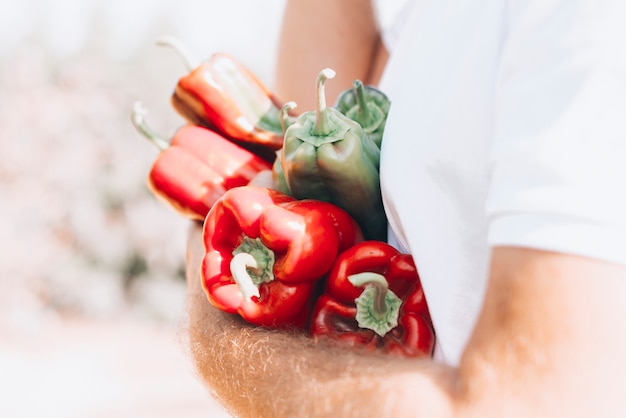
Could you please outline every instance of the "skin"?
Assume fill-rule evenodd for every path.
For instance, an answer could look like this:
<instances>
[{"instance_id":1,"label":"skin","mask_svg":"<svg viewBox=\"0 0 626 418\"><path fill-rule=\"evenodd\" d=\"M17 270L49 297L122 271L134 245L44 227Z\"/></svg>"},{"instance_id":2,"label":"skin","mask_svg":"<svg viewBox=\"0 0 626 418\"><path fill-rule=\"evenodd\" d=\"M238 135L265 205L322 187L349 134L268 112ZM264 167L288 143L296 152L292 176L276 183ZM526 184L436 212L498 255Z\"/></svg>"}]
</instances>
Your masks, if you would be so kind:
<instances>
[{"instance_id":1,"label":"skin","mask_svg":"<svg viewBox=\"0 0 626 418\"><path fill-rule=\"evenodd\" d=\"M341 348L315 341L300 333L259 329L243 323L238 317L224 314L211 307L201 286L200 266L203 255L200 226L196 223L190 228L187 259L190 352L200 375L212 392L234 415L244 417L525 417L626 417L626 386L620 382L626 370L626 302L626 266L572 255L514 247L492 248L488 285L481 314L458 367L454 368L428 359L404 359ZM345 71L348 84L358 74L368 81L377 81L376 69L382 61L378 35L369 23L373 14L370 2L365 0L293 0L288 2L278 65L278 92L306 104L308 88L302 86L302 79L313 81L322 63L332 62L339 76ZM348 8L351 14L349 19L338 19ZM356 63L345 58L347 51L354 55ZM330 39L336 52L328 49Z\"/></svg>"},{"instance_id":2,"label":"skin","mask_svg":"<svg viewBox=\"0 0 626 418\"><path fill-rule=\"evenodd\" d=\"M401 387L417 377L407 372L407 366L427 372L429 382L438 382L427 391L418 392L425 399L436 395L444 416L449 416L447 393L452 390L454 371L445 367L436 367L428 361L399 360L315 342L300 332L277 331L258 328L244 323L239 317L220 312L209 304L200 283L200 268L203 255L201 227L195 224L190 228L187 259L187 272L189 292L189 314L190 348L197 370L214 394L233 415L243 417L323 417L330 416L353 417L374 417L395 416L403 394L392 387L397 383ZM364 410L363 399L379 399L375 403ZM443 385L446 389L442 392L437 385Z\"/></svg>"},{"instance_id":3,"label":"skin","mask_svg":"<svg viewBox=\"0 0 626 418\"><path fill-rule=\"evenodd\" d=\"M626 329L626 310L623 300L626 289L626 267L584 258L548 252L509 247L494 248L490 279L483 311L458 369L426 359L408 359L362 352L317 342L298 332L282 332L257 328L244 323L237 316L224 314L210 306L200 285L200 266L203 255L200 226L196 224L190 228L187 261L190 351L200 375L218 398L234 415L244 417L332 417L555 417L626 416L626 389L618 380L626 367L626 339L620 330Z\"/></svg>"},{"instance_id":4,"label":"skin","mask_svg":"<svg viewBox=\"0 0 626 418\"><path fill-rule=\"evenodd\" d=\"M316 79L321 69L328 67L336 70L336 76L325 84L325 93L328 106L334 103L339 93L350 87L355 79L360 79L366 84L377 84L389 55L382 43L378 30L374 10L369 1L361 0L299 0L286 2L278 49L275 92L283 101L295 101L299 112L314 110L316 106Z\"/></svg>"}]
</instances>

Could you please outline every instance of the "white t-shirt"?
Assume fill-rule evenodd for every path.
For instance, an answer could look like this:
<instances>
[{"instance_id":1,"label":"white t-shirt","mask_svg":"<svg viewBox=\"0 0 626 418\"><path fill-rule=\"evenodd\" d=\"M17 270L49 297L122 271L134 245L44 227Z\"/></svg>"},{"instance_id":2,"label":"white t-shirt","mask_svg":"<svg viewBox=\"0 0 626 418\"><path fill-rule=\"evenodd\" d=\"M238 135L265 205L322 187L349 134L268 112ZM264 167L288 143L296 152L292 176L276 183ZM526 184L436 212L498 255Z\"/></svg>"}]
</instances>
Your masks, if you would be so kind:
<instances>
[{"instance_id":1,"label":"white t-shirt","mask_svg":"<svg viewBox=\"0 0 626 418\"><path fill-rule=\"evenodd\" d=\"M390 241L413 255L422 280L438 338L437 357L456 365L480 311L488 273L489 247L499 245L530 247L587 256L626 264L626 0L415 0L403 13L402 26L380 87L393 100L382 148L381 179L384 201L393 234Z\"/></svg>"}]
</instances>

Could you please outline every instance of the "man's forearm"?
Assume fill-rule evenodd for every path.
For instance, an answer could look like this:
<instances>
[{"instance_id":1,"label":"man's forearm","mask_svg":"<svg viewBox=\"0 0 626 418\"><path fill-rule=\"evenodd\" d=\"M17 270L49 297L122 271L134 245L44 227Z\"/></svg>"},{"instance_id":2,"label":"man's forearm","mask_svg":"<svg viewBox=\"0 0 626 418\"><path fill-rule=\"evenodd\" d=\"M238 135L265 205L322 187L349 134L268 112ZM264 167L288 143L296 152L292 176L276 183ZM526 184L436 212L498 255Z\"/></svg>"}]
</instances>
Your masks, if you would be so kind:
<instances>
[{"instance_id":1,"label":"man's forearm","mask_svg":"<svg viewBox=\"0 0 626 418\"><path fill-rule=\"evenodd\" d=\"M200 227L195 225L190 235L188 258L190 348L200 374L224 404L239 417L300 417L331 416L352 417L551 417L626 416L625 390L615 379L626 371L626 339L621 331L626 328L626 306L622 303L626 289L626 267L584 258L516 248L501 248L494 251L491 276L484 309L458 370L427 360L413 360L322 345L300 333L268 330L250 326L234 315L226 315L211 307L200 284L200 266L203 255Z\"/></svg>"},{"instance_id":2,"label":"man's forearm","mask_svg":"<svg viewBox=\"0 0 626 418\"><path fill-rule=\"evenodd\" d=\"M321 346L300 332L274 331L250 326L236 316L221 313L210 305L199 283L189 280L189 326L190 348L198 371L222 403L237 416L253 417L397 417L412 415L420 404L428 407L431 413L438 407L440 412L429 416L447 416L453 376L450 368L427 361L419 361L367 353L357 353L353 350L330 346ZM189 278L198 278L202 253L193 249L199 249L200 228L196 226L191 230L189 245L187 274ZM407 406L406 399L412 399L412 404Z\"/></svg>"},{"instance_id":3,"label":"man's forearm","mask_svg":"<svg viewBox=\"0 0 626 418\"><path fill-rule=\"evenodd\" d=\"M429 399L421 405L434 405L432 394L445 398L445 391L433 385L432 372L440 373L431 367L428 378L421 379L422 390L418 390L418 375L413 370L420 370L418 362L406 360L397 361L370 355L356 355L341 349L316 346L311 339L282 332L275 332L246 326L242 327L232 318L221 315L203 318L220 321L220 334L207 333L202 321L192 320L190 329L191 345L197 368L222 403L237 416L248 417L326 417L330 416L351 417L393 417L410 416L401 412L406 406L407 392L412 392L408 399L415 399L415 393ZM442 373L440 381L450 380ZM440 408L445 407L445 402L440 402Z\"/></svg>"}]
</instances>

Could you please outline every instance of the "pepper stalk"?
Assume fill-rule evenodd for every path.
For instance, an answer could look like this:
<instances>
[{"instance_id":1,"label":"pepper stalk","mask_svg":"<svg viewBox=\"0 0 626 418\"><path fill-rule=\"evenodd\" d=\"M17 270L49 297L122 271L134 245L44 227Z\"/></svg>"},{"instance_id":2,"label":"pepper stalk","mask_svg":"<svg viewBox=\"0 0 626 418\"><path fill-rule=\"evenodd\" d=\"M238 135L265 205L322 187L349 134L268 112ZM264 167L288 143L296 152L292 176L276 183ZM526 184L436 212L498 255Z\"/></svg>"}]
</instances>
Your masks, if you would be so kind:
<instances>
[{"instance_id":1,"label":"pepper stalk","mask_svg":"<svg viewBox=\"0 0 626 418\"><path fill-rule=\"evenodd\" d=\"M245 237L242 243L233 252L233 257L230 263L230 268L233 278L240 290L244 299L249 300L253 297L260 298L259 286L263 283L268 283L274 280L273 268L275 261L275 253L265 246L259 238L253 239Z\"/></svg>"},{"instance_id":2,"label":"pepper stalk","mask_svg":"<svg viewBox=\"0 0 626 418\"><path fill-rule=\"evenodd\" d=\"M363 127L369 126L375 124L377 119L384 118L380 109L374 106L370 106L365 96L365 90L362 81L357 79L353 83L353 87L356 93L357 106L347 113L347 116L358 122ZM375 113L377 109L379 113Z\"/></svg>"},{"instance_id":3,"label":"pepper stalk","mask_svg":"<svg viewBox=\"0 0 626 418\"><path fill-rule=\"evenodd\" d=\"M328 120L325 93L325 84L328 79L334 78L336 74L335 71L329 68L324 68L319 74L316 81L317 89L317 104L315 124L312 133L317 136L326 136L331 132Z\"/></svg>"},{"instance_id":4,"label":"pepper stalk","mask_svg":"<svg viewBox=\"0 0 626 418\"><path fill-rule=\"evenodd\" d=\"M163 151L170 147L170 142L155 132L146 122L145 118L147 111L140 101L136 101L133 105L131 113L131 119L134 126L141 134L152 142L161 151Z\"/></svg>"},{"instance_id":5,"label":"pepper stalk","mask_svg":"<svg viewBox=\"0 0 626 418\"><path fill-rule=\"evenodd\" d=\"M402 300L390 290L385 276L377 273L369 272L364 272L348 276L348 280L356 287L365 287L362 293L355 301L357 310L356 317L359 327L369 329L375 332L382 337L398 325L399 312Z\"/></svg>"},{"instance_id":6,"label":"pepper stalk","mask_svg":"<svg viewBox=\"0 0 626 418\"><path fill-rule=\"evenodd\" d=\"M339 95L335 107L343 114L361 125L364 131L375 143L380 149L385 126L391 103L389 99L383 92L372 86L365 86L361 80L357 79L352 84L352 88L347 89Z\"/></svg>"},{"instance_id":7,"label":"pepper stalk","mask_svg":"<svg viewBox=\"0 0 626 418\"><path fill-rule=\"evenodd\" d=\"M290 101L286 103L281 107L281 113L280 111L281 116L280 120L282 129L284 134L287 129L290 126L294 123L293 119L288 114L298 106L294 101Z\"/></svg>"},{"instance_id":8,"label":"pepper stalk","mask_svg":"<svg viewBox=\"0 0 626 418\"><path fill-rule=\"evenodd\" d=\"M197 58L193 57L191 51L181 42L177 39L170 36L162 36L156 39L156 43L158 46L162 46L170 48L176 52L181 58L188 71L191 71L200 66L201 62Z\"/></svg>"}]
</instances>

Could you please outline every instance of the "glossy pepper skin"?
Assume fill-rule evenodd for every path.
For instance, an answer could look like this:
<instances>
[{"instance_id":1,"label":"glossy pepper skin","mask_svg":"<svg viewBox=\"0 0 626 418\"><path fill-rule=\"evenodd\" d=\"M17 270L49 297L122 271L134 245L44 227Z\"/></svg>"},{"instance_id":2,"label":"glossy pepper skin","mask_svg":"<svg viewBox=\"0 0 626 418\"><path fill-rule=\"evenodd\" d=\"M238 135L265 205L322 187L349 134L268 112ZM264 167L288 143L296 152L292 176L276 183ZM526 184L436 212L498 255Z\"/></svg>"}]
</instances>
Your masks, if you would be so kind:
<instances>
[{"instance_id":1,"label":"glossy pepper skin","mask_svg":"<svg viewBox=\"0 0 626 418\"><path fill-rule=\"evenodd\" d=\"M346 210L359 224L366 239L385 240L387 224L382 202L379 178L380 150L372 140L365 134L360 125L342 114L336 109L326 107L324 93L325 80L334 76L334 71L325 68L320 74L317 81L318 107L315 111L304 112L285 131L284 144L280 157L281 170L274 166L274 173L279 177L284 175L284 183L290 195L300 199L309 198L330 202Z\"/></svg>"},{"instance_id":2,"label":"glossy pepper skin","mask_svg":"<svg viewBox=\"0 0 626 418\"><path fill-rule=\"evenodd\" d=\"M410 255L401 253L386 243L375 241L364 241L348 249L339 256L328 275L325 292L317 301L312 315L311 332L315 338L330 338L351 346L363 347L409 357L428 356L432 355L435 338L427 305L415 265Z\"/></svg>"},{"instance_id":3,"label":"glossy pepper skin","mask_svg":"<svg viewBox=\"0 0 626 418\"><path fill-rule=\"evenodd\" d=\"M229 189L246 185L261 171L271 169L271 165L266 161L226 139L215 132L202 127L189 125L183 127L177 131L169 142L152 132L145 122L144 117L145 112L139 103L134 104L132 119L137 129L154 142L162 151L155 160L148 175L148 185L153 194L163 200L185 217L195 220L204 220L213 204Z\"/></svg>"},{"instance_id":4,"label":"glossy pepper skin","mask_svg":"<svg viewBox=\"0 0 626 418\"><path fill-rule=\"evenodd\" d=\"M355 221L344 211L329 203L311 200L298 200L274 190L255 186L244 186L227 191L210 211L204 223L203 238L205 253L201 269L203 286L211 304L225 312L238 314L248 322L260 326L280 328L290 326L305 328L309 320L316 288L331 267L338 254L363 239L361 233Z\"/></svg>"},{"instance_id":5,"label":"glossy pepper skin","mask_svg":"<svg viewBox=\"0 0 626 418\"><path fill-rule=\"evenodd\" d=\"M215 53L206 60L198 64L191 60L185 50L175 39L163 38L157 42L161 45L175 47L185 58L190 72L179 79L172 96L171 101L174 108L179 114L193 124L204 126L216 131L270 161L275 160L275 151L282 147L283 137L280 116L281 105L265 85L245 66L228 54L222 53Z\"/></svg>"},{"instance_id":6,"label":"glossy pepper skin","mask_svg":"<svg viewBox=\"0 0 626 418\"><path fill-rule=\"evenodd\" d=\"M363 85L362 81L357 79L353 83L352 88L343 91L339 96L335 105L336 109L349 118L359 123L365 132L375 143L380 149L384 130L391 103L387 95L375 87Z\"/></svg>"}]
</instances>

